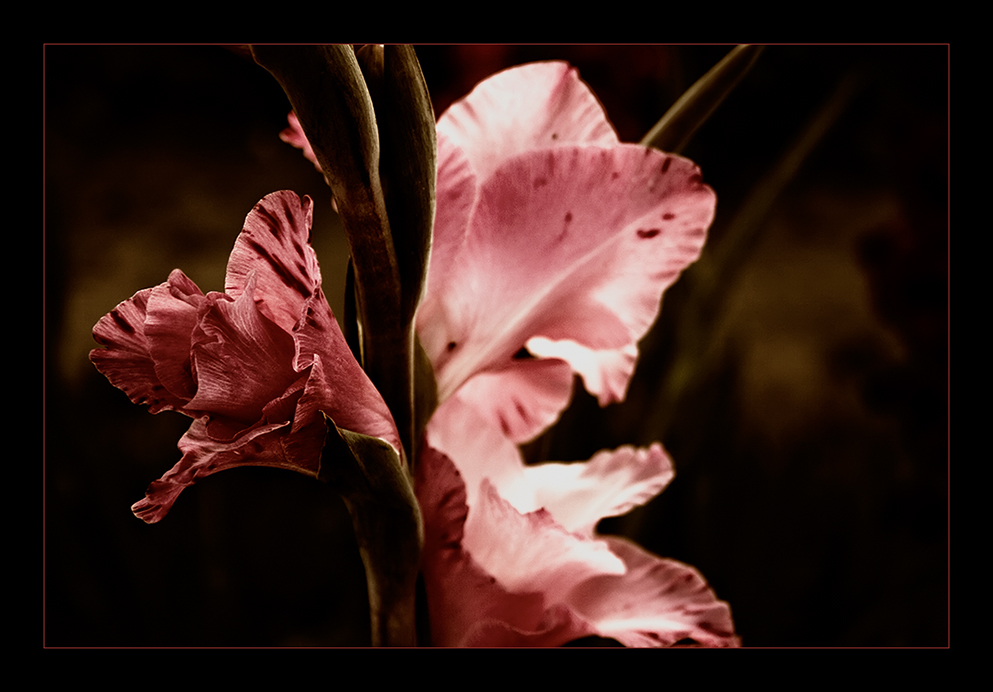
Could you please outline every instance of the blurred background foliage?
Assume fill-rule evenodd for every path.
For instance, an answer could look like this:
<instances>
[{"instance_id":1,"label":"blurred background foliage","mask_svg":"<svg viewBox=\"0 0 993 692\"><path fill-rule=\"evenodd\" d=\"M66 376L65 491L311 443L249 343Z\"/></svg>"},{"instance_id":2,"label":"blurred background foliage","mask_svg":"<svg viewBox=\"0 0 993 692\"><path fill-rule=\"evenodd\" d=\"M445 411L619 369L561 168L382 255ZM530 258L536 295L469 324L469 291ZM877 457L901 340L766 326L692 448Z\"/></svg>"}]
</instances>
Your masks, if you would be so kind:
<instances>
[{"instance_id":1,"label":"blurred background foliage","mask_svg":"<svg viewBox=\"0 0 993 692\"><path fill-rule=\"evenodd\" d=\"M647 338L627 402L603 410L581 390L558 426L526 449L530 458L585 460L600 448L662 440L675 461L677 480L651 504L600 528L629 535L653 551L695 565L730 605L745 646L946 646L948 641L948 46L767 46L755 67L685 149L718 194L718 212L704 256L665 294L661 319ZM45 376L44 641L49 646L254 646L363 645L368 639L363 576L346 512L327 487L303 476L259 467L213 475L186 491L163 523L147 527L128 508L179 456L176 443L189 424L180 414L150 415L110 385L87 361L93 324L118 303L181 268L204 290L222 290L226 259L247 212L267 193L286 188L315 198L314 237L331 306L340 314L347 250L323 180L299 152L278 140L289 106L275 79L235 49L210 46L114 46L50 45L45 47ZM726 45L432 46L417 47L437 113L497 69L533 60L564 59L574 64L601 100L624 141L638 141L688 86L729 52Z\"/></svg>"}]
</instances>

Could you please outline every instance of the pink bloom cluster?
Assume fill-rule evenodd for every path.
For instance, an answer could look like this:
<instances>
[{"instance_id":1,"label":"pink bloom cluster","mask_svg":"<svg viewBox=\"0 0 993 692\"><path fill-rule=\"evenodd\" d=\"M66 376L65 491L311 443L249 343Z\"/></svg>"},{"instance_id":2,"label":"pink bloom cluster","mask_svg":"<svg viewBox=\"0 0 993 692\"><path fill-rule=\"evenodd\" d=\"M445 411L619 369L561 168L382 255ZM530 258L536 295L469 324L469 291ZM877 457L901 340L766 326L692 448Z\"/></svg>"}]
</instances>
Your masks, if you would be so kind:
<instances>
[{"instance_id":1,"label":"pink bloom cluster","mask_svg":"<svg viewBox=\"0 0 993 692\"><path fill-rule=\"evenodd\" d=\"M637 360L637 343L657 317L663 292L699 254L714 213L715 197L691 161L618 140L598 101L572 68L562 62L528 64L496 74L443 114L438 123L437 210L426 294L417 316L417 333L435 368L440 403L429 424L414 483L426 526L423 564L434 644L448 646L556 646L589 634L613 638L629 646L664 646L688 639L707 646L736 646L730 612L692 567L648 553L628 541L596 534L599 519L624 513L656 496L674 476L671 464L661 445L603 451L584 463L525 465L517 448L552 425L571 398L575 374L603 405L623 399ZM163 517L184 487L217 470L249 464L283 467L317 476L329 416L339 426L401 445L389 410L348 349L321 290L320 272L309 239L311 202L285 191L265 197L250 214L231 254L223 293L202 293L182 272L122 303L96 325L92 361L109 380L151 411L176 410L194 419L179 445L183 458L133 508L149 523ZM294 118L283 138L314 156Z\"/></svg>"},{"instance_id":2,"label":"pink bloom cluster","mask_svg":"<svg viewBox=\"0 0 993 692\"><path fill-rule=\"evenodd\" d=\"M570 399L575 374L603 405L623 399L637 360L637 343L657 318L662 294L699 255L714 213L715 196L691 161L636 145L620 143L599 102L569 64L547 61L509 69L486 80L442 115L437 124L439 156L436 221L426 296L418 312L417 332L435 368L441 404L428 425L428 448L418 463L417 492L425 518L424 568L435 644L463 646L555 646L589 634L612 638L628 646L665 646L685 639L709 646L736 646L730 611L692 567L654 556L626 540L595 534L601 518L623 514L657 495L674 476L670 460L660 445L602 451L585 463L525 465L516 445L533 439L555 421Z\"/></svg>"}]
</instances>

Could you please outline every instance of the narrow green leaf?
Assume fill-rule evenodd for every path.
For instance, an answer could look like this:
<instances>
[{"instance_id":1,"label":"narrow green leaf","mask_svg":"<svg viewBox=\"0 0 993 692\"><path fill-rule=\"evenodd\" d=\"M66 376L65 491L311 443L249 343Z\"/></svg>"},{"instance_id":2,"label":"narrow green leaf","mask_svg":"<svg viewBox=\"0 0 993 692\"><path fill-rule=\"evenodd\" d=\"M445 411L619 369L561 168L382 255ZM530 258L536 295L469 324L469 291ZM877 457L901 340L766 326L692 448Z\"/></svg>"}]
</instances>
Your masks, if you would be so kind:
<instances>
[{"instance_id":1,"label":"narrow green leaf","mask_svg":"<svg viewBox=\"0 0 993 692\"><path fill-rule=\"evenodd\" d=\"M423 435L429 420L438 405L437 387L432 364L420 341L415 334L414 341L414 358L413 373L414 393L413 412L414 442L414 456L412 456L411 473L414 474L413 460L417 459L417 447L423 440Z\"/></svg>"},{"instance_id":2,"label":"narrow green leaf","mask_svg":"<svg viewBox=\"0 0 993 692\"><path fill-rule=\"evenodd\" d=\"M330 418L325 417L329 431L321 462L320 478L332 484L341 495L349 511L366 574L371 622L372 642L373 646L415 646L417 642L415 610L417 583L423 539L423 524L411 477L396 450L383 440L338 428Z\"/></svg>"},{"instance_id":3,"label":"narrow green leaf","mask_svg":"<svg viewBox=\"0 0 993 692\"><path fill-rule=\"evenodd\" d=\"M687 301L683 308L679 330L668 336L673 340L665 347L673 353L672 364L654 388L653 402L643 420L644 439L666 438L672 426L680 422L674 412L686 412L692 404L687 397L693 392L699 392L708 376L713 378L727 360L726 341L713 339L715 324L726 304L729 286L734 286L737 276L746 266L768 225L768 218L778 199L831 129L845 113L863 86L856 72L844 76L766 173L754 182L748 194L738 208L727 213L719 243L708 245L698 262L679 280L687 284ZM645 345L645 352L651 352L659 332L653 331Z\"/></svg>"},{"instance_id":4,"label":"narrow green leaf","mask_svg":"<svg viewBox=\"0 0 993 692\"><path fill-rule=\"evenodd\" d=\"M381 175L387 188L386 200L400 271L403 294L403 309L406 320L411 323L425 286L435 212L435 192L437 161L437 145L433 107L414 47L407 45L387 45L384 52L381 106L377 111L382 146Z\"/></svg>"},{"instance_id":5,"label":"narrow green leaf","mask_svg":"<svg viewBox=\"0 0 993 692\"><path fill-rule=\"evenodd\" d=\"M362 345L362 326L358 313L355 284L354 266L350 258L347 262L344 292L344 312L342 318L343 325L342 330L346 341L357 362L364 368L364 355Z\"/></svg>"},{"instance_id":6,"label":"narrow green leaf","mask_svg":"<svg viewBox=\"0 0 993 692\"><path fill-rule=\"evenodd\" d=\"M409 364L408 378L410 407L417 408L416 399L425 395L417 390L418 385L434 393L433 375L416 362L414 315L425 289L435 211L435 191L437 160L437 145L433 107L414 47L407 45L365 45L357 53L357 59L373 100L381 144L380 173L400 277L402 322L405 338L404 362ZM395 411L394 416L411 459L423 428L418 422L416 412L407 417L400 411ZM418 367L421 374L413 374Z\"/></svg>"},{"instance_id":7,"label":"narrow green leaf","mask_svg":"<svg viewBox=\"0 0 993 692\"><path fill-rule=\"evenodd\" d=\"M753 65L764 47L751 45L739 45L687 90L639 143L672 153L681 153L699 127L705 122Z\"/></svg>"}]
</instances>

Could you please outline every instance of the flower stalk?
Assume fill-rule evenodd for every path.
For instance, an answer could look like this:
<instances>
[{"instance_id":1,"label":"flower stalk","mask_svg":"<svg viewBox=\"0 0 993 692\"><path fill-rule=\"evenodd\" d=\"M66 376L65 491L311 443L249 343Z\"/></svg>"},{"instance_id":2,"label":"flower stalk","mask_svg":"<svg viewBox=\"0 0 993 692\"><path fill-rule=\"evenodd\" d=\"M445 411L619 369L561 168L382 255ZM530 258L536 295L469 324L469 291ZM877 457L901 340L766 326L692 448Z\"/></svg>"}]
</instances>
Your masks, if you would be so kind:
<instances>
[{"instance_id":1,"label":"flower stalk","mask_svg":"<svg viewBox=\"0 0 993 692\"><path fill-rule=\"evenodd\" d=\"M424 356L416 335L414 323L415 314L425 291L435 213L435 195L437 168L437 145L433 107L420 65L412 46L371 44L362 47L356 54L372 98L380 140L380 175L400 279L400 307L405 351L401 356L407 368L410 416L397 424L408 447L410 465L416 463L417 447L433 408L435 384L428 359Z\"/></svg>"},{"instance_id":2,"label":"flower stalk","mask_svg":"<svg viewBox=\"0 0 993 692\"><path fill-rule=\"evenodd\" d=\"M411 46L368 47L362 51L362 65L350 45L342 46L253 46L253 55L281 84L324 172L338 207L351 249L351 273L359 341L359 360L394 416L402 444L401 456L395 458L365 437L358 440L345 431L329 435L325 454L340 460L333 475L351 514L367 576L374 645L416 645L414 605L423 533L410 470L420 433L429 414L423 411L415 416L415 381L434 384L419 357L413 318L424 289L434 212L435 144L433 111L416 56Z\"/></svg>"}]
</instances>

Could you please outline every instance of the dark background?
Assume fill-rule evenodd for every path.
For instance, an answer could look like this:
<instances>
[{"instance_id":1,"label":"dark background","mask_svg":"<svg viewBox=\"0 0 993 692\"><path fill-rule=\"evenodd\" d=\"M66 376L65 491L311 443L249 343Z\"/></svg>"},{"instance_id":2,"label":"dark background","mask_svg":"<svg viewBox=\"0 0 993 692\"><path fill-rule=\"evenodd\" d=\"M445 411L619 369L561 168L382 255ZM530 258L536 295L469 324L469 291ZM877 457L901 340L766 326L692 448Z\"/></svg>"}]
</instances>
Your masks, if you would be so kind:
<instances>
[{"instance_id":1,"label":"dark background","mask_svg":"<svg viewBox=\"0 0 993 692\"><path fill-rule=\"evenodd\" d=\"M696 565L731 607L744 645L759 647L944 647L948 640L948 46L768 46L756 66L682 153L695 160L718 195L718 214L703 256L667 294L625 404L602 410L582 392L557 428L527 449L530 457L585 460L600 448L662 440L677 464L675 482L650 505L600 528L633 536L650 550ZM234 49L209 46L50 46L45 47L45 216L44 643L51 647L364 645L368 636L361 566L343 506L327 487L301 475L251 467L217 474L186 490L164 522L150 527L131 516L130 505L180 457L175 445L190 421L179 414L150 415L109 384L87 361L93 324L118 303L181 268L205 291L222 289L226 258L248 210L267 193L287 188L315 198L315 237L329 299L338 314L347 251L325 185L309 162L277 138L290 107L274 78ZM417 49L438 112L501 67L537 59L564 58L578 67L626 141L637 141L691 83L725 55L731 46L422 46Z\"/></svg>"}]
</instances>

